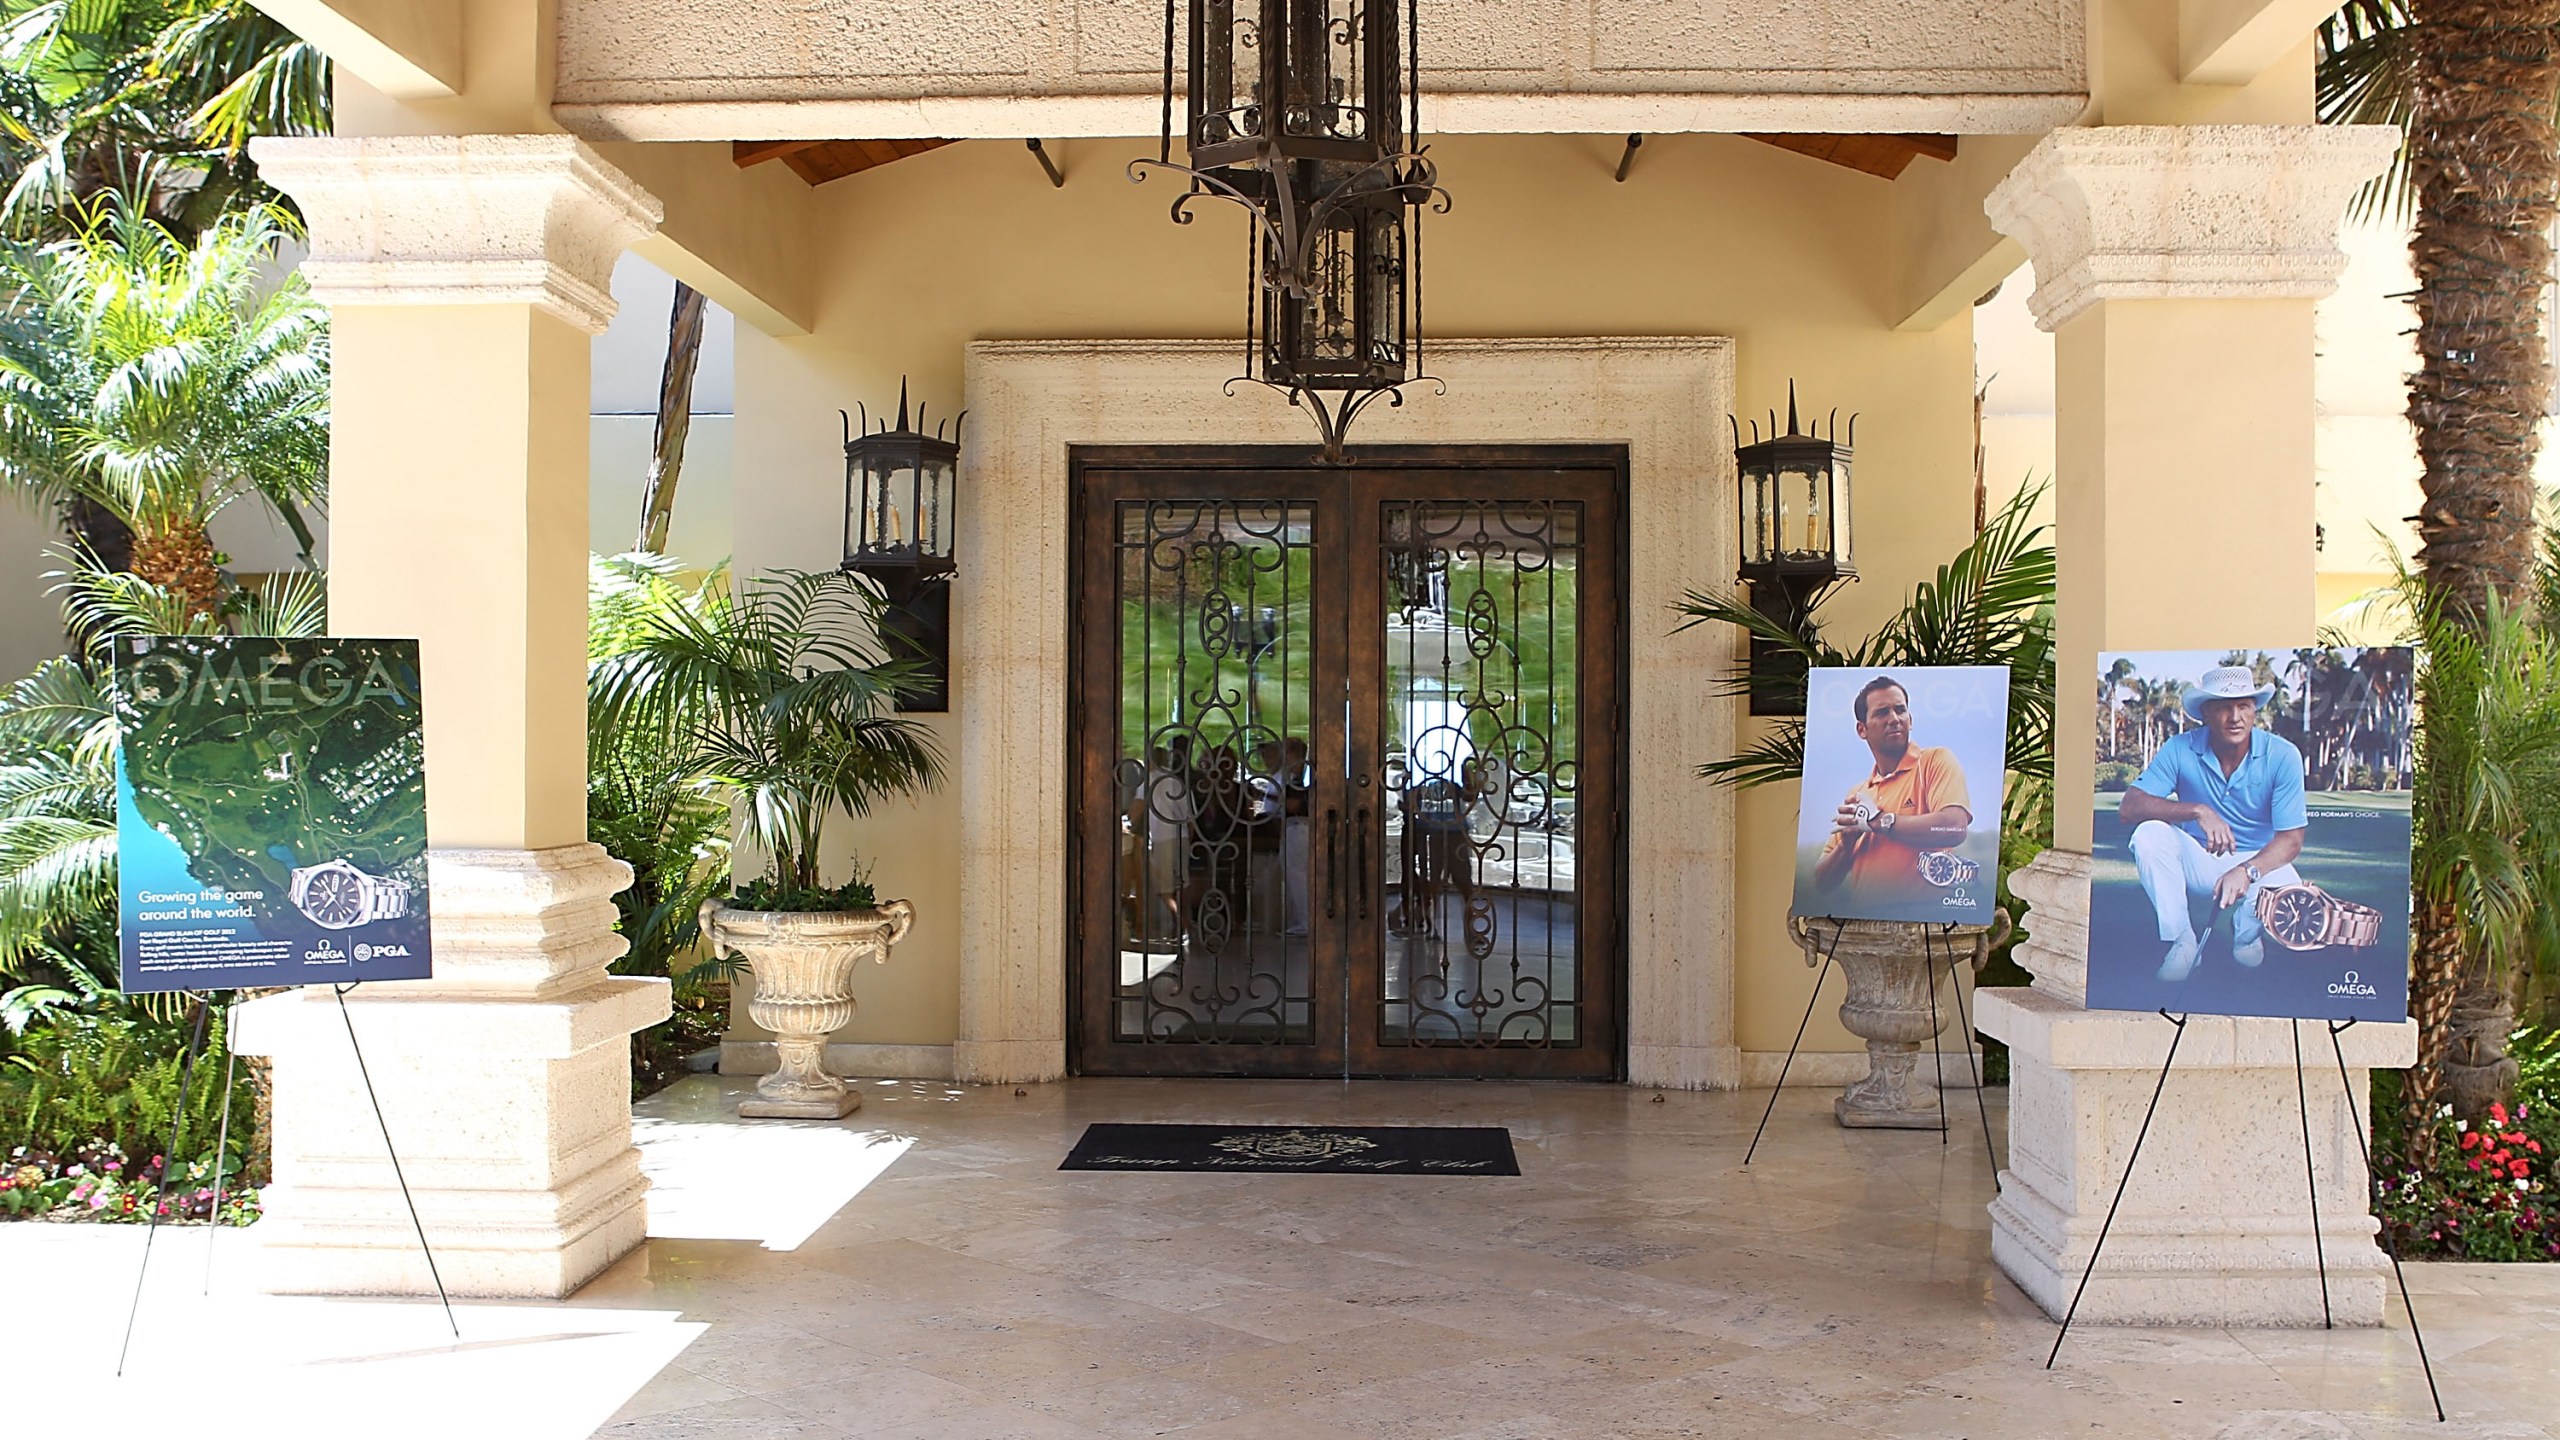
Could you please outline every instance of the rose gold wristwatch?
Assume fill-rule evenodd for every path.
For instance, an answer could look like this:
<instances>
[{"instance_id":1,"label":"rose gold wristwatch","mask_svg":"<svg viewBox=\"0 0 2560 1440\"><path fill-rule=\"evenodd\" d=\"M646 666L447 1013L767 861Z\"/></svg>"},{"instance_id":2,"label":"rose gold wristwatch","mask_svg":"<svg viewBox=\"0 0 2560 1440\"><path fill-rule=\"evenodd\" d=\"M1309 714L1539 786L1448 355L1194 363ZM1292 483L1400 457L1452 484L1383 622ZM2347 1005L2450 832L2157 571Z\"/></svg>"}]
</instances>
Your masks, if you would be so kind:
<instances>
[{"instance_id":1,"label":"rose gold wristwatch","mask_svg":"<svg viewBox=\"0 0 2560 1440\"><path fill-rule=\"evenodd\" d=\"M2268 935L2284 948L2300 951L2335 945L2359 948L2378 944L2382 917L2378 910L2333 896L2314 884L2261 888L2256 900L2256 912Z\"/></svg>"}]
</instances>

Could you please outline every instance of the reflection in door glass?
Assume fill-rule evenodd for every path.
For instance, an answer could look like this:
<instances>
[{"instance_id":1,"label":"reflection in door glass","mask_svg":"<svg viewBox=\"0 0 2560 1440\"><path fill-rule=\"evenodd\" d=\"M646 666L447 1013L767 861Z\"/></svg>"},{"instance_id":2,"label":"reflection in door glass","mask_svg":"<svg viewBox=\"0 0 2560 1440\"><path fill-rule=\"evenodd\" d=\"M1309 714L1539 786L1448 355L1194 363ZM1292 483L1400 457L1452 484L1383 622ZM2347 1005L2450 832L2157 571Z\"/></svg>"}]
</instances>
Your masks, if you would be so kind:
<instances>
[{"instance_id":1,"label":"reflection in door glass","mask_svg":"<svg viewBox=\"0 0 2560 1440\"><path fill-rule=\"evenodd\" d=\"M1575 825L1579 767L1579 617L1582 516L1578 502L1451 501L1391 502L1384 507L1383 771L1387 790L1380 1040L1381 1044L1570 1047L1580 1043Z\"/></svg>"},{"instance_id":2,"label":"reflection in door glass","mask_svg":"<svg viewBox=\"0 0 2560 1440\"><path fill-rule=\"evenodd\" d=\"M1121 818L1116 872L1118 971L1112 1008L1115 1039L1146 1043L1306 1044L1312 1041L1309 877L1313 506L1303 502L1199 499L1120 502L1116 511L1119 720L1114 772Z\"/></svg>"}]
</instances>

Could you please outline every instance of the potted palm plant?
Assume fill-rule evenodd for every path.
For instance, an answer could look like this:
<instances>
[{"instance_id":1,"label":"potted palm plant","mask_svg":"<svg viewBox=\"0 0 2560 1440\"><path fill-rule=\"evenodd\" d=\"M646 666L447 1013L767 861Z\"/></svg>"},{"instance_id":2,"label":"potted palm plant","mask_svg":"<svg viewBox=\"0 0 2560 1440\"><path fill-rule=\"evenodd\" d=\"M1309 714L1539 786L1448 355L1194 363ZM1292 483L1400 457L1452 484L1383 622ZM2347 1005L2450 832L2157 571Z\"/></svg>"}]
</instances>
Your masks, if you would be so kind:
<instances>
[{"instance_id":1,"label":"potted palm plant","mask_svg":"<svg viewBox=\"0 0 2560 1440\"><path fill-rule=\"evenodd\" d=\"M2051 842L2055 551L2032 515L2046 487L2031 484L1986 519L1980 531L1873 634L1845 649L1830 642L1809 618L1799 630L1762 613L1739 594L1691 591L1678 608L1689 625L1729 624L1816 667L1894 668L1999 665L2010 670L2002 849L2004 873L2012 856L2029 855ZM1970 951L1977 974L2013 931L2008 918L2016 905L2003 880L2004 908L1989 926L1952 929L1896 921L1849 920L1836 933L1791 926L1811 965L1823 953L1840 962L1849 980L1849 998L1840 1011L1845 1025L1870 1043L1871 1074L1850 1090L1838 1112L1845 1125L1894 1127L1939 1123L1933 1107L1922 1107L1910 1081L1918 1044L1938 1032L1933 966ZM1804 766L1805 722L1797 718L1780 721L1734 755L1701 764L1697 773L1713 782L1744 788L1799 779ZM1758 684L1746 669L1719 682L1719 694L1745 697Z\"/></svg>"},{"instance_id":2,"label":"potted palm plant","mask_svg":"<svg viewBox=\"0 0 2560 1440\"><path fill-rule=\"evenodd\" d=\"M882 962L913 923L913 907L901 899L881 904L860 872L830 886L821 873L821 840L830 816L865 816L878 802L936 784L944 763L928 729L893 712L896 699L924 684L918 662L890 658L881 646L879 595L847 573L783 571L735 585L706 586L698 603L660 608L640 621L620 652L594 664L590 690L595 724L620 733L651 732L679 741L690 782L736 806L743 842L768 858L770 873L700 905L701 932L717 952L736 957L754 979L749 1016L775 1033L780 1065L739 1108L743 1116L833 1119L857 1109L859 1096L823 1067L825 1039L854 1018L853 975L863 957Z\"/></svg>"}]
</instances>

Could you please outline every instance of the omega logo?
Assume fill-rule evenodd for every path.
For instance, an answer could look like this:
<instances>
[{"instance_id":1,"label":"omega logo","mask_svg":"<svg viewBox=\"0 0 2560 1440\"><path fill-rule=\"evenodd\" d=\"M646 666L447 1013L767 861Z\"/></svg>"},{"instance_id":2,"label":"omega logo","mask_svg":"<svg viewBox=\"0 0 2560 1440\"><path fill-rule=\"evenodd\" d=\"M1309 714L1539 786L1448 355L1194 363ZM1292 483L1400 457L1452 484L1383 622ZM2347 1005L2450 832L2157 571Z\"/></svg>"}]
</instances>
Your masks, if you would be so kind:
<instances>
[{"instance_id":1,"label":"omega logo","mask_svg":"<svg viewBox=\"0 0 2560 1440\"><path fill-rule=\"evenodd\" d=\"M2372 985L2361 982L2358 971L2350 970L2345 973L2342 981L2328 985L2328 993L2332 995L2375 997L2378 993Z\"/></svg>"}]
</instances>

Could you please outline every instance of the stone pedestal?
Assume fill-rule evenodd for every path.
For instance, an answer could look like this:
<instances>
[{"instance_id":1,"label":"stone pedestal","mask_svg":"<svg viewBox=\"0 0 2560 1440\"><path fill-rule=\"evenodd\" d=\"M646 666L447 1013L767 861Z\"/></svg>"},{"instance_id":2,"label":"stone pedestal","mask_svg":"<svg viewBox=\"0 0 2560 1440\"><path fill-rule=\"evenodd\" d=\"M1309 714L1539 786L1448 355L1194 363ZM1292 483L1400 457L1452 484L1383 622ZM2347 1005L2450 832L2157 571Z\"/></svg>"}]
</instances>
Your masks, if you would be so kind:
<instances>
[{"instance_id":1,"label":"stone pedestal","mask_svg":"<svg viewBox=\"0 0 2560 1440\"><path fill-rule=\"evenodd\" d=\"M276 1183L264 1192L265 1216L252 1232L260 1242L262 1287L274 1293L431 1295L435 1291L387 1154L381 1126L386 1125L445 1286L457 1296L564 1298L645 1237L645 1189L630 1128L628 1036L670 1014L666 981L610 976L604 968L624 951L610 897L630 882L630 869L593 844L539 850L434 851L431 856L435 979L365 985L345 997L346 1017L326 987L279 994L242 1007L236 1043L242 1052L273 1057ZM347 1033L351 1023L384 1115L378 1125Z\"/></svg>"},{"instance_id":2,"label":"stone pedestal","mask_svg":"<svg viewBox=\"0 0 2560 1440\"><path fill-rule=\"evenodd\" d=\"M2305 1174L2302 1107L2297 1088L2292 1021L2196 1015L2188 1021L2176 1061L2078 1317L2089 1323L2201 1326L2320 1326L2320 1259L2325 1255L2332 1312L2338 1325L2381 1324L2389 1262L2374 1240L2369 1179L2325 1024L2300 1021L2301 1054L2319 1199L2318 1250ZM2125 1169L2175 1028L2160 1015L2084 1009L2088 857L2049 851L2011 881L2031 907L2017 958L2037 976L2033 988L1977 991L1977 1023L2011 1047L2009 1158L1992 1211L1994 1262L2053 1317L2065 1313ZM2415 1026L2356 1025L2341 1036L2357 1113L2369 1114L2369 1071L2414 1060Z\"/></svg>"}]
</instances>

